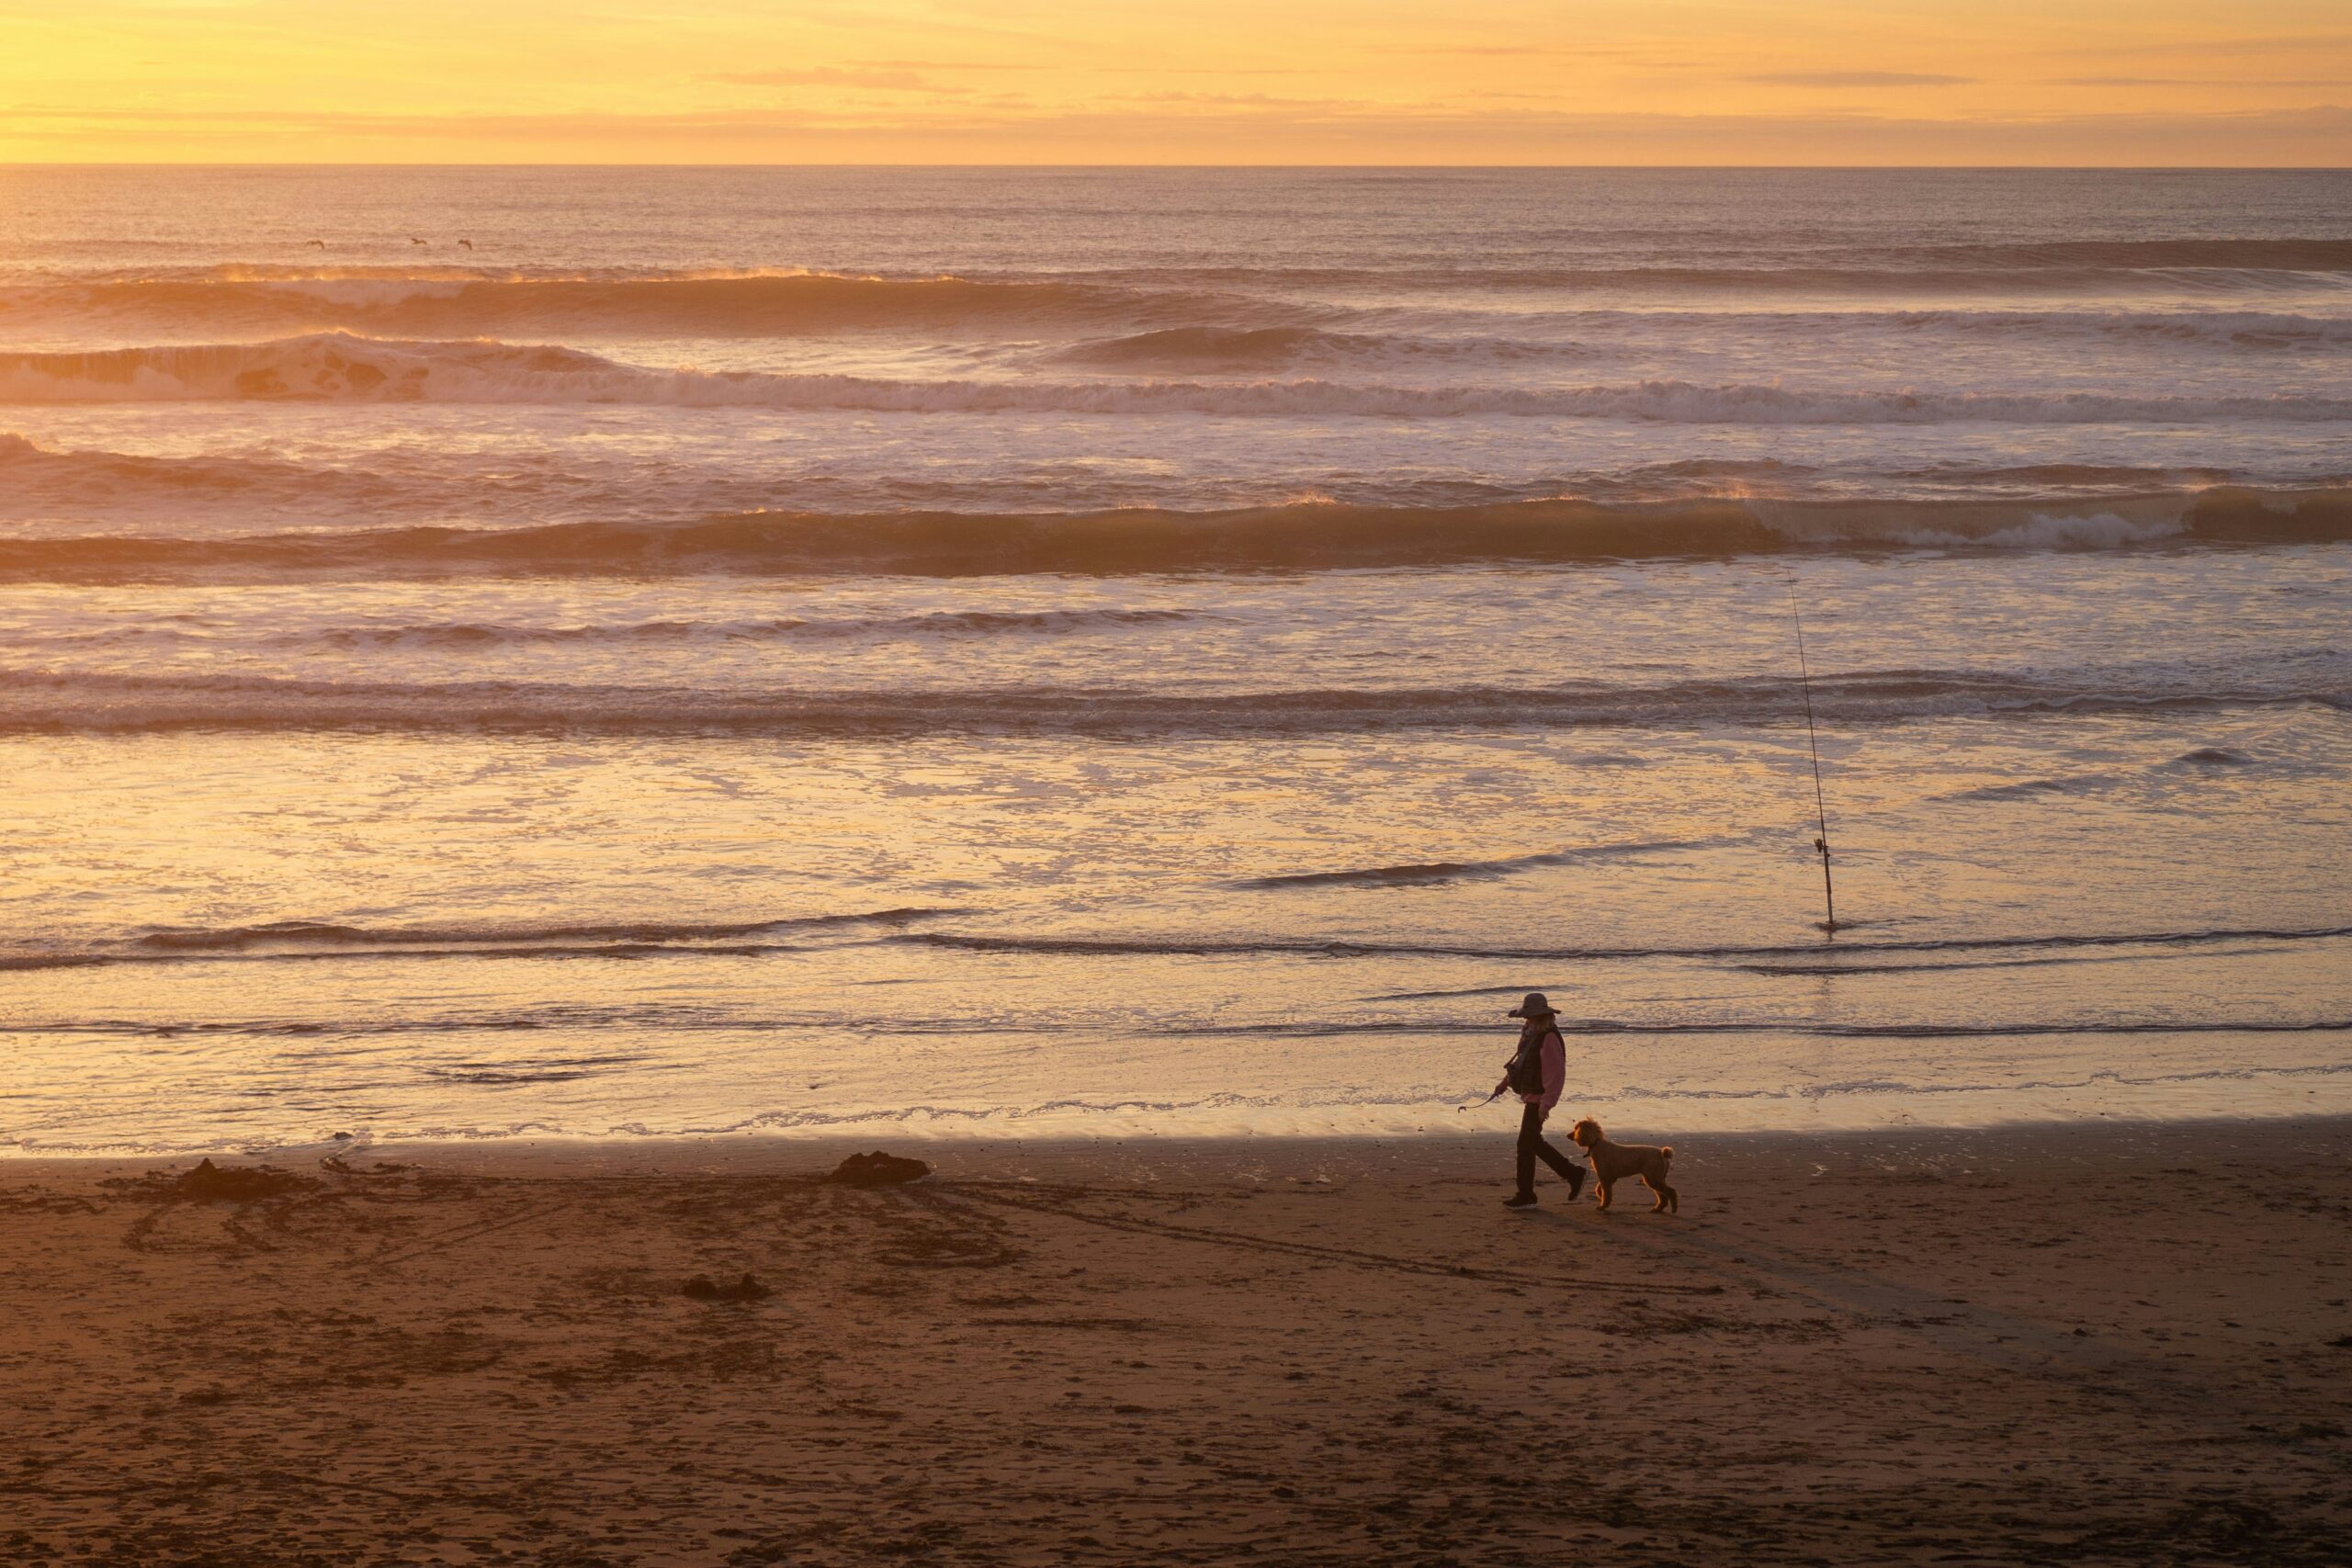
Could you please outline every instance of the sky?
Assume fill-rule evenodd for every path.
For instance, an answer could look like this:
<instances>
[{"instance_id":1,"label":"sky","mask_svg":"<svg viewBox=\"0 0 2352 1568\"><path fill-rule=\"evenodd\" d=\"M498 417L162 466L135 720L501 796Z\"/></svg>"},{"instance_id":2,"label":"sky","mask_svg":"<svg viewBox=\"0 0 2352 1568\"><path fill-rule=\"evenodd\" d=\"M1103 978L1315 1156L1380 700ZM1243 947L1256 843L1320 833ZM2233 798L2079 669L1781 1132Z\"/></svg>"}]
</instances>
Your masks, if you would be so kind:
<instances>
[{"instance_id":1,"label":"sky","mask_svg":"<svg viewBox=\"0 0 2352 1568\"><path fill-rule=\"evenodd\" d=\"M107 162L2347 165L2352 163L2352 7L2337 0L0 0L0 162Z\"/></svg>"}]
</instances>

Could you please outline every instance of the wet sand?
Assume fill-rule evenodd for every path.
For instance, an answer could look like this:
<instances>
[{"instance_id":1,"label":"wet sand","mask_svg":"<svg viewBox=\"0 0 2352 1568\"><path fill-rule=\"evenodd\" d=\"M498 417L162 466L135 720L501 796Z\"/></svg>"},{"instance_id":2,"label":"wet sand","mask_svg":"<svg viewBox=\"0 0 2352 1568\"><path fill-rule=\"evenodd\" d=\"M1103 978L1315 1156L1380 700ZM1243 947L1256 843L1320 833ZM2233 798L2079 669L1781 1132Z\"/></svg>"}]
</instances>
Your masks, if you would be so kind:
<instances>
[{"instance_id":1,"label":"wet sand","mask_svg":"<svg viewBox=\"0 0 2352 1568\"><path fill-rule=\"evenodd\" d=\"M1654 1215L1633 1186L1606 1215L1546 1178L1543 1208L1505 1213L1509 1140L897 1145L938 1166L920 1185L857 1191L817 1179L847 1148L793 1142L367 1149L275 1162L300 1180L249 1197L199 1201L174 1180L193 1162L0 1164L0 1562L264 1568L290 1563L1623 1563L2341 1562L2352 1525L2352 1123L2310 1122L1676 1140L1680 1215ZM773 1293L748 1303L691 1299L686 1282L749 1275Z\"/></svg>"}]
</instances>

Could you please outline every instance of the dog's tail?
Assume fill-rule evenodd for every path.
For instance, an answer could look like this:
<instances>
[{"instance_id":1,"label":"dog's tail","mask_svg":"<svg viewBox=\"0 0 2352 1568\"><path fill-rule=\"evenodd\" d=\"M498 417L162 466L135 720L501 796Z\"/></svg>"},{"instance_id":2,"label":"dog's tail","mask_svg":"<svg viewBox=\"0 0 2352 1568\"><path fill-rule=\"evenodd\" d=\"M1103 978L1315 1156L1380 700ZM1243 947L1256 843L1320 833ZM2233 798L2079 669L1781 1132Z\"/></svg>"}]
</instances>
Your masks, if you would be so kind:
<instances>
[{"instance_id":1,"label":"dog's tail","mask_svg":"<svg viewBox=\"0 0 2352 1568\"><path fill-rule=\"evenodd\" d=\"M1661 1146L1660 1153L1662 1168L1669 1168L1674 1151L1670 1145Z\"/></svg>"}]
</instances>

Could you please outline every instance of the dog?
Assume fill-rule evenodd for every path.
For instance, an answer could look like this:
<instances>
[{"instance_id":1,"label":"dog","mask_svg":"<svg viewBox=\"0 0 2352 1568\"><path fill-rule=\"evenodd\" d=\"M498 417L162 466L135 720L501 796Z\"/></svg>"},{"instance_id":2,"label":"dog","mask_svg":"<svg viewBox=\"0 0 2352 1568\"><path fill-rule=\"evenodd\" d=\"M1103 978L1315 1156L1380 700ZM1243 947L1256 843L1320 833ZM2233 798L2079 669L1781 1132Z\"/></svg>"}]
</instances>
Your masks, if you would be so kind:
<instances>
[{"instance_id":1,"label":"dog","mask_svg":"<svg viewBox=\"0 0 2352 1568\"><path fill-rule=\"evenodd\" d=\"M1598 1122L1589 1118L1575 1122L1570 1138L1587 1153L1597 1183L1600 1209L1609 1209L1615 1183L1627 1177L1637 1177L1657 1197L1652 1210L1679 1213L1679 1194L1667 1179L1673 1151L1671 1147L1616 1144L1607 1139Z\"/></svg>"}]
</instances>

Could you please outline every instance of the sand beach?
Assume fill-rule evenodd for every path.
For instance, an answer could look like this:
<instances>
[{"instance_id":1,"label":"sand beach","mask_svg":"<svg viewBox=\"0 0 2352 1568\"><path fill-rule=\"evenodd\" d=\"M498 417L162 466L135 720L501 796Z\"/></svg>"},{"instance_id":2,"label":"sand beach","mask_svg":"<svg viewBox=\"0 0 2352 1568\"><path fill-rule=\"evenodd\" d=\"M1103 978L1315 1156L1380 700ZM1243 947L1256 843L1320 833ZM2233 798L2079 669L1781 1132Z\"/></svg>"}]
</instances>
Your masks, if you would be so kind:
<instances>
[{"instance_id":1,"label":"sand beach","mask_svg":"<svg viewBox=\"0 0 2352 1568\"><path fill-rule=\"evenodd\" d=\"M849 1146L792 1140L382 1146L251 1161L209 1201L189 1162L18 1161L1 1168L0 1552L12 1564L771 1563L2337 1562L2352 1520L2352 1123L2283 1121L1697 1138L1677 1147L1679 1216L1653 1215L1634 1188L1605 1215L1547 1178L1535 1212L1506 1213L1508 1138L902 1144L935 1171L913 1185L858 1190L824 1179Z\"/></svg>"}]
</instances>

